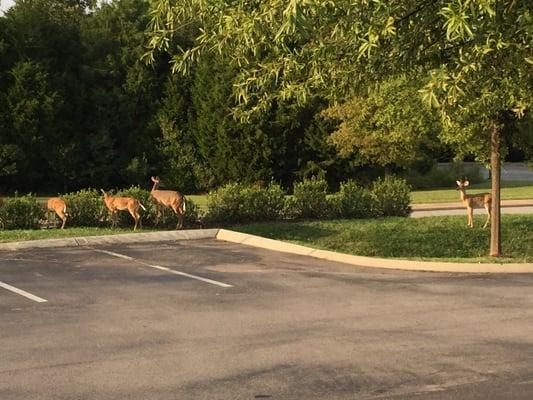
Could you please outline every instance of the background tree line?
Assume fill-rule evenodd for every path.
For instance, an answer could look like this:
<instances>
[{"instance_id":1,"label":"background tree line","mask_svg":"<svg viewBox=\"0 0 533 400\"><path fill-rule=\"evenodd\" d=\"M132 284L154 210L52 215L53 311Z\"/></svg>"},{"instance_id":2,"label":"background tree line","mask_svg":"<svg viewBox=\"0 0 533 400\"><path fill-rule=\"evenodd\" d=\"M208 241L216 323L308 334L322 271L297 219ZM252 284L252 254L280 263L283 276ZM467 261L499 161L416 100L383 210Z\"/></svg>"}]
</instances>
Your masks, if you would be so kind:
<instances>
[{"instance_id":1,"label":"background tree line","mask_svg":"<svg viewBox=\"0 0 533 400\"><path fill-rule=\"evenodd\" d=\"M145 31L150 20L148 1L142 0L118 0L97 7L92 0L18 0L14 7L0 17L0 192L29 191L44 193L65 192L87 187L120 187L135 184L146 186L150 175L161 174L168 186L176 187L187 193L202 192L229 182L249 183L274 180L289 189L296 180L317 175L325 177L333 188L346 179L369 180L385 170L426 169L437 159L448 160L453 156L451 148L439 140L440 122L433 112L416 94L416 88L402 76L359 92L348 101L339 104L321 97L308 98L304 105L293 96L279 97L261 112L248 119L235 119L232 113L237 103L234 87L240 72L224 55L213 53L202 56L188 75L172 74L169 53L159 53L150 67L142 59L149 38ZM190 49L197 34L196 25L190 24L173 36L171 47ZM531 135L519 135L519 149L531 149ZM525 156L522 150L516 156Z\"/></svg>"},{"instance_id":2,"label":"background tree line","mask_svg":"<svg viewBox=\"0 0 533 400\"><path fill-rule=\"evenodd\" d=\"M150 174L161 174L168 185L189 193L207 190L232 181L250 182L275 180L288 188L294 180L322 171L334 182L350 175L349 162L336 156L332 145L326 142L329 125L315 117L325 104L319 98L306 108L289 103L274 107L261 117L250 123L237 122L229 112L233 105L232 78L236 72L221 58L204 59L188 78L172 75L164 58L153 68L140 60L145 49L148 2L143 0L120 0L97 7L90 2L51 0L19 0L0 20L0 194L16 190L51 193L71 191L85 187L114 187L136 184L146 185ZM185 31L176 43L186 46L188 38Z\"/></svg>"}]
</instances>

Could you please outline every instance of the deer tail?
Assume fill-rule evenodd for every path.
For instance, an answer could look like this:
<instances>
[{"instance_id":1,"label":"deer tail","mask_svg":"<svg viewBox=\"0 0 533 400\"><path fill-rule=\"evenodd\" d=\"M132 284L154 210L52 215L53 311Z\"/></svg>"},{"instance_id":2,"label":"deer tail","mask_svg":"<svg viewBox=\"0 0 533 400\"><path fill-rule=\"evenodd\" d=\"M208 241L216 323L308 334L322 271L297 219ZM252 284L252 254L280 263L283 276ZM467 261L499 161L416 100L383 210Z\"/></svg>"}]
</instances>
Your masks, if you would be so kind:
<instances>
[{"instance_id":1,"label":"deer tail","mask_svg":"<svg viewBox=\"0 0 533 400\"><path fill-rule=\"evenodd\" d=\"M186 210L186 200L187 200L185 196L183 196L182 205L183 203L183 211L185 214Z\"/></svg>"}]
</instances>

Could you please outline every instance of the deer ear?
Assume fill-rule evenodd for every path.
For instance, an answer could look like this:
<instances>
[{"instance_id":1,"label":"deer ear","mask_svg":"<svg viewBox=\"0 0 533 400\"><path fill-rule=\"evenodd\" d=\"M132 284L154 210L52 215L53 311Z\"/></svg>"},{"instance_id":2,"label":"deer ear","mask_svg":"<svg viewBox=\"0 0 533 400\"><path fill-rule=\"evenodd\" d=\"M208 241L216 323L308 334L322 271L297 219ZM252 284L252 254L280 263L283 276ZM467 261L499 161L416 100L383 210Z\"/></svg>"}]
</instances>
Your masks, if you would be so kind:
<instances>
[{"instance_id":1,"label":"deer ear","mask_svg":"<svg viewBox=\"0 0 533 400\"><path fill-rule=\"evenodd\" d=\"M102 189L100 189L103 194L106 194L106 192Z\"/></svg>"},{"instance_id":2,"label":"deer ear","mask_svg":"<svg viewBox=\"0 0 533 400\"><path fill-rule=\"evenodd\" d=\"M154 183L155 181L155 179L152 175L151 179Z\"/></svg>"},{"instance_id":3,"label":"deer ear","mask_svg":"<svg viewBox=\"0 0 533 400\"><path fill-rule=\"evenodd\" d=\"M468 186L469 185L469 181L467 179L464 183L464 186Z\"/></svg>"},{"instance_id":4,"label":"deer ear","mask_svg":"<svg viewBox=\"0 0 533 400\"><path fill-rule=\"evenodd\" d=\"M458 180L457 179L456 183L459 187L461 184L462 183Z\"/></svg>"}]
</instances>

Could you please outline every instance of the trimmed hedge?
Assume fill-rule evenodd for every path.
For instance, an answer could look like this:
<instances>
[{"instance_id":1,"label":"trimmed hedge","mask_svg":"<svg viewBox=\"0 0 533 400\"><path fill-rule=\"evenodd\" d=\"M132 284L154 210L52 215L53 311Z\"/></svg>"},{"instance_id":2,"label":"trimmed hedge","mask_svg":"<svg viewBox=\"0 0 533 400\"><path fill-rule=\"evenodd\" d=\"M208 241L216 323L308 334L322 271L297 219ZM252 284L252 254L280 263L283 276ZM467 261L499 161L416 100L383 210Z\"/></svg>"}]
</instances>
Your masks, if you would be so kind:
<instances>
[{"instance_id":1,"label":"trimmed hedge","mask_svg":"<svg viewBox=\"0 0 533 400\"><path fill-rule=\"evenodd\" d=\"M328 186L325 179L313 177L314 178L304 180L294 185L294 200L293 207L295 207L294 213L297 217L304 218L318 219L330 217L331 213L331 208L327 198Z\"/></svg>"},{"instance_id":2,"label":"trimmed hedge","mask_svg":"<svg viewBox=\"0 0 533 400\"><path fill-rule=\"evenodd\" d=\"M103 225L106 209L102 199L102 194L95 189L84 189L77 192L73 192L62 196L67 205L67 211L68 215L67 226L76 226L97 227Z\"/></svg>"},{"instance_id":3,"label":"trimmed hedge","mask_svg":"<svg viewBox=\"0 0 533 400\"><path fill-rule=\"evenodd\" d=\"M377 211L374 203L374 199L370 191L361 187L354 180L350 180L340 184L340 191L330 198L330 202L332 210L332 215L337 218L369 218L377 216Z\"/></svg>"},{"instance_id":4,"label":"trimmed hedge","mask_svg":"<svg viewBox=\"0 0 533 400\"><path fill-rule=\"evenodd\" d=\"M375 211L377 216L407 216L411 213L410 202L410 194L411 188L404 179L392 176L389 176L382 179L380 178L374 182L371 188L371 192Z\"/></svg>"},{"instance_id":5,"label":"trimmed hedge","mask_svg":"<svg viewBox=\"0 0 533 400\"><path fill-rule=\"evenodd\" d=\"M410 188L404 179L395 177L386 177L375 182L369 190L359 186L353 181L348 181L341 184L339 192L328 196L328 188L325 180L318 178L308 179L296 184L294 188L294 195L286 196L278 185L271 185L266 188L233 183L229 184L209 193L208 202L208 208L205 218L206 223L213 224L233 224L282 219L287 220L304 218L309 219L346 218L367 218L389 216L408 216L410 212Z\"/></svg>"},{"instance_id":6,"label":"trimmed hedge","mask_svg":"<svg viewBox=\"0 0 533 400\"><path fill-rule=\"evenodd\" d=\"M0 207L0 225L5 229L31 229L38 228L40 221L43 221L45 217L45 210L36 200L31 194L23 196L16 196L12 198L8 198L4 200L2 207Z\"/></svg>"},{"instance_id":7,"label":"trimmed hedge","mask_svg":"<svg viewBox=\"0 0 533 400\"><path fill-rule=\"evenodd\" d=\"M342 183L338 193L328 195L328 186L324 179L316 178L308 179L295 184L293 196L287 196L279 185L272 183L265 187L232 183L209 193L207 211L201 212L193 201L187 200L183 227L203 226L204 223L212 226L275 220L345 218L368 218L386 216L407 216L410 212L410 187L403 178L391 177L376 180L370 189L361 188L352 180ZM92 227L110 225L109 212L105 206L102 194L95 189L86 189L61 196L67 202L68 226L85 226ZM31 195L8 198L0 208L0 228L11 229L21 229L38 228L44 219L45 210ZM113 195L137 198L147 210L140 209L143 227L156 227L156 209L149 191L135 186L117 192ZM179 218L168 208L162 207L162 214L157 227L169 229L174 229ZM118 213L118 225L124 227L132 227L134 222L129 212L125 210Z\"/></svg>"},{"instance_id":8,"label":"trimmed hedge","mask_svg":"<svg viewBox=\"0 0 533 400\"><path fill-rule=\"evenodd\" d=\"M247 186L242 184L230 183L214 191L209 192L208 197L208 209L205 219L207 223L221 223L228 224L257 221L281 219L285 202L285 193L278 184L270 184L266 188L255 185Z\"/></svg>"}]
</instances>

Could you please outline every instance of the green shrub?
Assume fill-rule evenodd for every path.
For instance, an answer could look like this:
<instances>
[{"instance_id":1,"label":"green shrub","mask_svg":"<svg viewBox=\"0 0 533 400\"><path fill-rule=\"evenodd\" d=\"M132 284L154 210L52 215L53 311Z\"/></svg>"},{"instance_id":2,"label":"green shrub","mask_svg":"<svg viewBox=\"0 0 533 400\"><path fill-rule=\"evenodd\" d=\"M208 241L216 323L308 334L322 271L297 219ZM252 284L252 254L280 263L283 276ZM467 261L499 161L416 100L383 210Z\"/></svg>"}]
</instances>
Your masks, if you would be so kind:
<instances>
[{"instance_id":1,"label":"green shrub","mask_svg":"<svg viewBox=\"0 0 533 400\"><path fill-rule=\"evenodd\" d=\"M94 189L82 189L82 190L64 195L62 197L65 201L67 205L68 220L67 222L68 226L86 226L93 227L102 225L107 210L104 203L102 194L98 191Z\"/></svg>"},{"instance_id":2,"label":"green shrub","mask_svg":"<svg viewBox=\"0 0 533 400\"><path fill-rule=\"evenodd\" d=\"M312 177L311 179L305 179L301 182L296 183L294 186L294 202L290 201L289 206L295 209L291 212L296 216L302 218L327 218L331 213L330 204L327 199L328 186L325 179Z\"/></svg>"},{"instance_id":3,"label":"green shrub","mask_svg":"<svg viewBox=\"0 0 533 400\"><path fill-rule=\"evenodd\" d=\"M375 212L377 216L408 216L410 213L410 187L404 179L392 176L388 176L383 179L379 178L372 184L371 193L373 200Z\"/></svg>"},{"instance_id":4,"label":"green shrub","mask_svg":"<svg viewBox=\"0 0 533 400\"><path fill-rule=\"evenodd\" d=\"M349 180L349 181L341 183L339 192L332 196L328 199L331 205L332 212L333 216L340 218L369 218L375 215L375 207L374 207L372 194L367 190L361 187L353 180Z\"/></svg>"},{"instance_id":5,"label":"green shrub","mask_svg":"<svg viewBox=\"0 0 533 400\"><path fill-rule=\"evenodd\" d=\"M5 199L3 206L0 209L0 219L4 229L34 229L39 227L39 222L45 218L45 210L31 194L24 196L17 196Z\"/></svg>"},{"instance_id":6,"label":"green shrub","mask_svg":"<svg viewBox=\"0 0 533 400\"><path fill-rule=\"evenodd\" d=\"M241 210L243 202L243 185L235 183L230 183L208 193L207 206L208 209L206 217L206 222L216 222L226 224L238 223L243 221Z\"/></svg>"},{"instance_id":7,"label":"green shrub","mask_svg":"<svg viewBox=\"0 0 533 400\"><path fill-rule=\"evenodd\" d=\"M214 191L211 191L208 196L208 209L206 217L206 221L210 223L216 223L231 224L245 222L273 220L281 218L285 200L285 194L279 185L272 183L266 188L255 185L247 185L230 183Z\"/></svg>"},{"instance_id":8,"label":"green shrub","mask_svg":"<svg viewBox=\"0 0 533 400\"><path fill-rule=\"evenodd\" d=\"M285 193L278 184L271 184L265 188L254 185L250 186L242 187L242 196L243 202L240 209L242 218L246 221L254 221L275 220L280 218L284 204L284 199Z\"/></svg>"}]
</instances>

